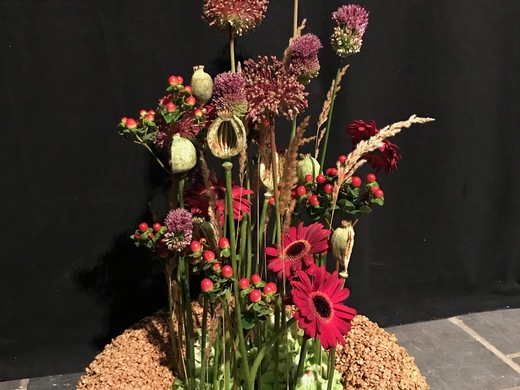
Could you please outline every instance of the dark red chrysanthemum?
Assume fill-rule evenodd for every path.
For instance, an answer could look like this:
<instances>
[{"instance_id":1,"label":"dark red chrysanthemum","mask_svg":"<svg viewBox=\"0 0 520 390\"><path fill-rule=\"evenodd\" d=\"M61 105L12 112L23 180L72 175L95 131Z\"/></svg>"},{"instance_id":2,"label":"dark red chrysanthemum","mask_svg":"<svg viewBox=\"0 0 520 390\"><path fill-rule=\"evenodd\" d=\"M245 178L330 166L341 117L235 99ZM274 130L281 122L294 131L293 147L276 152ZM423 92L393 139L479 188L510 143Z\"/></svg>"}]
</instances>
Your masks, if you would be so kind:
<instances>
[{"instance_id":1,"label":"dark red chrysanthemum","mask_svg":"<svg viewBox=\"0 0 520 390\"><path fill-rule=\"evenodd\" d=\"M305 227L302 222L296 227L290 227L288 232L282 239L282 249L275 246L265 248L265 252L268 257L268 269L273 272L277 273L277 277L281 280L284 276L288 278L295 275L298 270L312 271L315 266L314 261L313 254L325 252L328 248L328 238L330 231L324 228L322 224L317 222Z\"/></svg>"},{"instance_id":2,"label":"dark red chrysanthemum","mask_svg":"<svg viewBox=\"0 0 520 390\"><path fill-rule=\"evenodd\" d=\"M259 57L257 61L250 59L244 62L243 73L247 80L246 89L246 94L249 105L249 111L246 118L254 123L261 123L268 120L272 116L284 115L288 120L293 118L307 107L306 93L303 84L299 83L294 73L287 70L280 61L273 57Z\"/></svg>"},{"instance_id":3,"label":"dark red chrysanthemum","mask_svg":"<svg viewBox=\"0 0 520 390\"><path fill-rule=\"evenodd\" d=\"M307 337L313 338L318 337L324 349L336 347L338 343L345 345L345 337L351 329L351 321L357 314L356 310L343 304L344 300L348 298L350 292L348 288L344 288L344 279L339 278L336 271L331 274L326 271L325 266L321 266L315 270L313 281L311 281L309 275L302 271L298 271L297 276L289 281L293 288L290 294L290 300L296 307L295 318Z\"/></svg>"},{"instance_id":4,"label":"dark red chrysanthemum","mask_svg":"<svg viewBox=\"0 0 520 390\"><path fill-rule=\"evenodd\" d=\"M209 190L205 185L203 180L200 179L195 181L192 187L184 193L184 199L186 208L194 215L208 217L209 199ZM254 191L243 188L239 186L233 185L232 189L233 203L233 209L234 219L238 220L242 220L242 212L250 214L251 201L244 197L254 193ZM225 201L225 196L226 190L224 181L211 177L210 179L212 183L211 190L214 191L216 198L216 211L221 222L224 223Z\"/></svg>"},{"instance_id":5,"label":"dark red chrysanthemum","mask_svg":"<svg viewBox=\"0 0 520 390\"><path fill-rule=\"evenodd\" d=\"M397 170L397 162L402 156L397 152L398 146L385 139L383 144L380 148L368 153L362 157L377 171L384 169L385 173L388 173L393 170ZM360 119L349 124L347 128L347 133L351 138L353 147L355 147L360 141L369 139L371 137L380 133L374 121L365 122Z\"/></svg>"}]
</instances>

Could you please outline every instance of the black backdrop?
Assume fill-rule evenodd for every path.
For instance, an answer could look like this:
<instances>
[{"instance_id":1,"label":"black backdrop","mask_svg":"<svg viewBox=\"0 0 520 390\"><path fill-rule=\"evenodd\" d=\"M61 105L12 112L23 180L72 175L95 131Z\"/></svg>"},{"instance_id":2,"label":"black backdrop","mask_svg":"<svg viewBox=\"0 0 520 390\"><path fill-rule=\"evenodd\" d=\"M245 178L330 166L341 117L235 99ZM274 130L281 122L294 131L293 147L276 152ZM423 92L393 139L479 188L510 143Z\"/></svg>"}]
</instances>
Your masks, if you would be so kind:
<instances>
[{"instance_id":1,"label":"black backdrop","mask_svg":"<svg viewBox=\"0 0 520 390\"><path fill-rule=\"evenodd\" d=\"M78 371L83 369L109 339L164 304L162 278L152 277L146 252L135 250L128 239L131 230L146 214L149 200L160 205L164 195L163 179L144 150L117 136L116 124L123 115L135 116L140 108L151 108L162 95L169 75L178 74L190 79L192 65L203 64L212 75L224 70L226 39L208 27L200 16L203 0L16 0L0 0L1 85L0 126L1 205L0 318L0 380ZM519 111L520 103L520 2L516 0L398 0L390 2L368 0L359 2L372 12L361 53L353 58L337 102L331 158L349 150L344 131L347 123L355 119L375 120L382 126L415 114L435 117L437 122L412 128L394 138L403 156L397 172L379 179L386 194L386 205L358 223L356 245L350 271L351 305L383 326L450 316L462 313L520 305ZM323 41L321 77L310 84L313 124L338 62L327 45L331 24L329 14L343 3L333 0L321 2L302 0L300 14L308 18L307 31L316 33ZM255 32L240 39L237 47L240 57L282 53L291 31L291 1L272 0L265 20Z\"/></svg>"}]
</instances>

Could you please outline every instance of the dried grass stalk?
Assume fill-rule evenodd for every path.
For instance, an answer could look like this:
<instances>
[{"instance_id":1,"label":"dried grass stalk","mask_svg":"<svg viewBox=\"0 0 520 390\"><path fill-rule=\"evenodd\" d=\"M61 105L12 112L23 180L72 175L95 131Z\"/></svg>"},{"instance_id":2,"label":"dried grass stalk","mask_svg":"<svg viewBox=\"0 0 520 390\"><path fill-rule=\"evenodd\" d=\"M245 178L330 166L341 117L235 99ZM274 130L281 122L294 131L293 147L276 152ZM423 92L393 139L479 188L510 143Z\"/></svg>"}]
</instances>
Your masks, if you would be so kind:
<instances>
[{"instance_id":1,"label":"dried grass stalk","mask_svg":"<svg viewBox=\"0 0 520 390\"><path fill-rule=\"evenodd\" d=\"M216 214L216 195L213 189L213 186L210 180L210 171L203 153L201 151L200 157L202 173L204 184L208 191L207 195L209 207L208 208L208 215L210 223L214 226L215 239L218 243L219 235L220 230L221 232L220 219Z\"/></svg>"}]
</instances>

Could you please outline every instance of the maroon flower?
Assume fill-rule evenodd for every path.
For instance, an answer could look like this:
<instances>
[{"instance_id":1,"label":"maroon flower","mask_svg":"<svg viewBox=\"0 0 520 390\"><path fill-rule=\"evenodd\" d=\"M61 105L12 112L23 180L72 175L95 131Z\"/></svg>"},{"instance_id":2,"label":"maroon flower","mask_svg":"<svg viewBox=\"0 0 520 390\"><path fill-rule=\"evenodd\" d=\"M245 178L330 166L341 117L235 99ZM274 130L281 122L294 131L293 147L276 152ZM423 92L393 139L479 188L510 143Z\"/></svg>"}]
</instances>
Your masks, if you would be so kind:
<instances>
[{"instance_id":1,"label":"maroon flower","mask_svg":"<svg viewBox=\"0 0 520 390\"><path fill-rule=\"evenodd\" d=\"M290 294L290 300L296 306L297 310L294 314L295 318L307 337L313 338L318 337L324 349L336 347L338 343L345 345L345 337L351 329L351 321L357 314L356 310L343 304L344 300L348 298L350 292L348 288L344 288L344 279L339 278L336 271L331 274L326 271L325 265L316 269L313 282L309 279L309 275L302 271L298 271L297 276L289 281L293 288Z\"/></svg>"},{"instance_id":2,"label":"maroon flower","mask_svg":"<svg viewBox=\"0 0 520 390\"><path fill-rule=\"evenodd\" d=\"M297 81L296 75L288 71L276 57L259 57L257 61L250 59L244 62L243 73L247 81L246 90L246 94L249 105L249 111L246 118L254 123L262 123L264 120L269 121L270 116L276 116L283 115L289 119L291 119L304 110L307 106L306 93L302 84Z\"/></svg>"},{"instance_id":3,"label":"maroon flower","mask_svg":"<svg viewBox=\"0 0 520 390\"><path fill-rule=\"evenodd\" d=\"M236 72L225 72L216 76L214 80L213 92L213 96L215 107L218 112L227 112L238 117L243 117L247 111L248 103L245 90L246 84L246 80L242 73Z\"/></svg>"},{"instance_id":4,"label":"maroon flower","mask_svg":"<svg viewBox=\"0 0 520 390\"><path fill-rule=\"evenodd\" d=\"M380 148L368 153L363 156L376 172L382 169L388 174L390 172L397 169L397 162L402 156L397 152L398 146L385 139L384 144ZM361 120L357 120L348 125L347 129L347 133L351 138L354 149L360 141L369 139L371 137L378 134L379 132L374 121L366 122Z\"/></svg>"},{"instance_id":5,"label":"maroon flower","mask_svg":"<svg viewBox=\"0 0 520 390\"><path fill-rule=\"evenodd\" d=\"M210 190L205 185L203 179L195 180L192 187L184 193L185 206L190 210L192 214L208 217L209 199L209 194ZM232 189L233 203L233 209L234 219L238 220L242 220L242 212L250 213L251 202L244 197L254 193L254 191L243 188L239 186L233 185ZM216 198L216 211L221 223L224 223L225 201L225 196L226 190L224 180L219 181L215 178L211 176L210 180L212 184L210 189L214 191Z\"/></svg>"},{"instance_id":6,"label":"maroon flower","mask_svg":"<svg viewBox=\"0 0 520 390\"><path fill-rule=\"evenodd\" d=\"M296 227L290 227L288 232L282 239L283 246L281 250L275 246L265 248L265 252L268 258L268 269L273 272L277 273L278 279L287 278L295 275L298 270L308 271L312 272L315 266L314 261L313 254L325 252L328 248L328 237L331 231L324 229L322 224L317 222L305 227L302 222Z\"/></svg>"}]
</instances>

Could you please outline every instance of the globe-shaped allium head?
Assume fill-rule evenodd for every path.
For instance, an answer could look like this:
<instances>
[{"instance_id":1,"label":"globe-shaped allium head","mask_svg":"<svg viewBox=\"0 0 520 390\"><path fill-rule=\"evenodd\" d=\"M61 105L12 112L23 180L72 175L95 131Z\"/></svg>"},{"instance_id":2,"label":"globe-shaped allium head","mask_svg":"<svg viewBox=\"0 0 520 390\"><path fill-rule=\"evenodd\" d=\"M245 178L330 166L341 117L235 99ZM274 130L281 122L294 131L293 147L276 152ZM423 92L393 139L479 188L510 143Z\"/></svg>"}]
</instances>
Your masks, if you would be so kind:
<instances>
[{"instance_id":1,"label":"globe-shaped allium head","mask_svg":"<svg viewBox=\"0 0 520 390\"><path fill-rule=\"evenodd\" d=\"M240 118L246 114L248 107L248 103L245 90L246 84L246 78L239 72L225 72L216 76L214 80L213 95L214 104L217 112L227 112Z\"/></svg>"},{"instance_id":2,"label":"globe-shaped allium head","mask_svg":"<svg viewBox=\"0 0 520 390\"><path fill-rule=\"evenodd\" d=\"M338 10L332 13L332 19L336 24L331 37L331 44L336 53L341 57L345 57L349 55L354 54L360 51L362 44L362 38L368 23L369 12L360 6L351 4L352 5L344 5L338 8Z\"/></svg>"},{"instance_id":3,"label":"globe-shaped allium head","mask_svg":"<svg viewBox=\"0 0 520 390\"><path fill-rule=\"evenodd\" d=\"M222 32L231 31L233 35L240 36L247 32L252 30L257 27L264 18L268 3L268 0L205 0L203 8L203 17L210 25Z\"/></svg>"},{"instance_id":4,"label":"globe-shaped allium head","mask_svg":"<svg viewBox=\"0 0 520 390\"><path fill-rule=\"evenodd\" d=\"M307 84L310 80L318 75L320 68L320 64L318 58L318 51L323 47L319 39L316 35L309 33L296 38L291 43L289 48L290 58L290 65L291 67L297 75L298 80L302 83Z\"/></svg>"}]
</instances>

